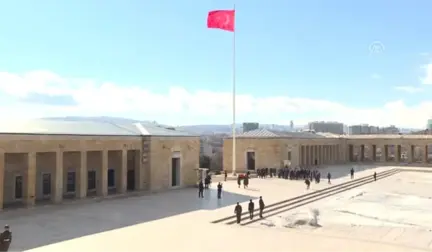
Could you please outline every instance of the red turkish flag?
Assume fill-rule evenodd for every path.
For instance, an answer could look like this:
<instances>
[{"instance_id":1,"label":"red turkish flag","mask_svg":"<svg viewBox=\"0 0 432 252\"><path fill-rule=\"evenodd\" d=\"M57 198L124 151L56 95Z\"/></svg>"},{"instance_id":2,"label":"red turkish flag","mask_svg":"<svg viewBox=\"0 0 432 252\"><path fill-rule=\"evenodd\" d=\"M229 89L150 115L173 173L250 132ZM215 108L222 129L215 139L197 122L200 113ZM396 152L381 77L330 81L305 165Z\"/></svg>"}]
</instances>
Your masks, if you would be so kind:
<instances>
[{"instance_id":1,"label":"red turkish flag","mask_svg":"<svg viewBox=\"0 0 432 252\"><path fill-rule=\"evenodd\" d=\"M216 10L214 11L210 11L208 14L207 22L207 26L208 28L219 29L227 31L234 32L235 28L235 10Z\"/></svg>"}]
</instances>

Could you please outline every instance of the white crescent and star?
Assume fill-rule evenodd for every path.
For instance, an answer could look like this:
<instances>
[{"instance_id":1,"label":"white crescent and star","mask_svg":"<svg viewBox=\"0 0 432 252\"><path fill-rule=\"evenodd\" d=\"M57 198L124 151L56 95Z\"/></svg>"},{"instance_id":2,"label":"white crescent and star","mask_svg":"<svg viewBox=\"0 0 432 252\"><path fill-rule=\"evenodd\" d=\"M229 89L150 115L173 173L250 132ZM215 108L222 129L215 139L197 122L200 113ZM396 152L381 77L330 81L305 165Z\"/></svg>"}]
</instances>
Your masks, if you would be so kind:
<instances>
[{"instance_id":1,"label":"white crescent and star","mask_svg":"<svg viewBox=\"0 0 432 252\"><path fill-rule=\"evenodd\" d=\"M231 18L230 20L230 15L229 14L225 14L224 16L225 18L225 22L223 24L224 26L228 26L230 24Z\"/></svg>"}]
</instances>

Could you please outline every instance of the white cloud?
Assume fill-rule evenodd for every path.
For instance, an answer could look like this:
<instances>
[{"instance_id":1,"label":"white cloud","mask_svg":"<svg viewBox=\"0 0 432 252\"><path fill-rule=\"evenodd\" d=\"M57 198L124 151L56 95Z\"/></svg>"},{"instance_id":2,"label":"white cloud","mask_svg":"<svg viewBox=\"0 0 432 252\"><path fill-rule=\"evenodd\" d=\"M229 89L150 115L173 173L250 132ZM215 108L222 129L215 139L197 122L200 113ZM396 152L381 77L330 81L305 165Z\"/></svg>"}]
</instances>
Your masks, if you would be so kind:
<instances>
[{"instance_id":1,"label":"white cloud","mask_svg":"<svg viewBox=\"0 0 432 252\"><path fill-rule=\"evenodd\" d=\"M413 93L417 93L423 91L423 89L419 87L409 86L398 86L394 88L396 89L396 90L405 92L413 94Z\"/></svg>"},{"instance_id":2,"label":"white cloud","mask_svg":"<svg viewBox=\"0 0 432 252\"><path fill-rule=\"evenodd\" d=\"M425 72L425 74L424 78L421 79L422 83L428 85L432 85L432 63L431 63L429 64L428 64L424 66Z\"/></svg>"},{"instance_id":3,"label":"white cloud","mask_svg":"<svg viewBox=\"0 0 432 252\"><path fill-rule=\"evenodd\" d=\"M0 72L0 109L3 118L7 117L12 118L78 115L83 116L97 116L101 115L127 117L145 120L155 120L161 123L176 125L189 124L227 124L232 122L232 97L230 92L215 92L208 90L187 90L181 87L172 87L164 93L156 93L149 89L138 86L132 87L127 87L117 83L99 83L89 80L64 78L48 71L36 71L21 75L10 73ZM408 106L402 101L389 101L380 107L370 108L353 107L325 99L311 99L304 97L272 96L256 96L249 94L237 94L237 122L250 121L255 121L263 123L288 124L291 119L296 124L302 124L314 120L330 120L339 121L350 124L359 123L368 123L376 125L386 125L393 124L406 127L424 127L427 119L432 117L432 101L419 101L417 105ZM29 96L35 93L54 96L56 95L71 96L77 103L59 106L23 102Z\"/></svg>"},{"instance_id":4,"label":"white cloud","mask_svg":"<svg viewBox=\"0 0 432 252\"><path fill-rule=\"evenodd\" d=\"M374 79L381 79L382 76L376 73L375 73L371 75L371 78Z\"/></svg>"}]
</instances>

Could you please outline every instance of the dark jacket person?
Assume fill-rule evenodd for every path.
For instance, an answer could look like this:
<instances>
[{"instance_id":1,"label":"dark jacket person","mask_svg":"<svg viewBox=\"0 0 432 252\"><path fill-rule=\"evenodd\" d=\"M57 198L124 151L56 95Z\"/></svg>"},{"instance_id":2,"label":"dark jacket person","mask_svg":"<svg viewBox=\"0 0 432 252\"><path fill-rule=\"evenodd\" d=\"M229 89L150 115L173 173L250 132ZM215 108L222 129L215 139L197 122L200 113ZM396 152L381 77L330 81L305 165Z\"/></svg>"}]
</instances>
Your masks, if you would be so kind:
<instances>
[{"instance_id":1,"label":"dark jacket person","mask_svg":"<svg viewBox=\"0 0 432 252\"><path fill-rule=\"evenodd\" d=\"M240 224L241 221L242 209L241 205L240 205L238 201L237 204L235 208L234 213L236 214L237 224Z\"/></svg>"},{"instance_id":2,"label":"dark jacket person","mask_svg":"<svg viewBox=\"0 0 432 252\"><path fill-rule=\"evenodd\" d=\"M248 206L249 216L250 214L250 219L252 220L254 216L254 206L255 206L253 201L251 200L253 199L251 199Z\"/></svg>"},{"instance_id":3,"label":"dark jacket person","mask_svg":"<svg viewBox=\"0 0 432 252\"><path fill-rule=\"evenodd\" d=\"M263 211L265 207L264 200L263 202L262 196L260 196L259 203L259 211L260 209L259 214L260 218L263 218L262 213L263 215Z\"/></svg>"},{"instance_id":4,"label":"dark jacket person","mask_svg":"<svg viewBox=\"0 0 432 252\"><path fill-rule=\"evenodd\" d=\"M9 229L9 226L7 225L5 225L4 229L5 229L0 235L0 251L8 251L10 245L12 241L12 234Z\"/></svg>"}]
</instances>

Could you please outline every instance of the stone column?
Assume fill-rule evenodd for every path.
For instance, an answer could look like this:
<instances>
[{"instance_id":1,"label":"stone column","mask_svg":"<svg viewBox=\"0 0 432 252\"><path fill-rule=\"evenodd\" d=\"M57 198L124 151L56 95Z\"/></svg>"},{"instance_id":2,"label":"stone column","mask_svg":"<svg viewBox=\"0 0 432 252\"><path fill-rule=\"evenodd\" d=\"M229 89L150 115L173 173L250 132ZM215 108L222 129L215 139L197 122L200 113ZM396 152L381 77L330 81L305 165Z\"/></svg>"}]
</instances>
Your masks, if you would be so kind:
<instances>
[{"instance_id":1,"label":"stone column","mask_svg":"<svg viewBox=\"0 0 432 252\"><path fill-rule=\"evenodd\" d=\"M348 162L353 162L354 160L354 145L350 144L348 146Z\"/></svg>"},{"instance_id":2,"label":"stone column","mask_svg":"<svg viewBox=\"0 0 432 252\"><path fill-rule=\"evenodd\" d=\"M63 195L63 175L64 171L63 164L63 154L64 154L62 150L58 150L56 153L56 164L53 181L54 181L53 185L54 185L53 195L51 199L54 203L58 203L62 201Z\"/></svg>"},{"instance_id":3,"label":"stone column","mask_svg":"<svg viewBox=\"0 0 432 252\"><path fill-rule=\"evenodd\" d=\"M336 150L337 145L333 145L332 150L333 148L333 164L337 164L337 148Z\"/></svg>"},{"instance_id":4,"label":"stone column","mask_svg":"<svg viewBox=\"0 0 432 252\"><path fill-rule=\"evenodd\" d=\"M315 145L312 145L311 148L311 165L312 167L315 163Z\"/></svg>"},{"instance_id":5,"label":"stone column","mask_svg":"<svg viewBox=\"0 0 432 252\"><path fill-rule=\"evenodd\" d=\"M119 193L126 193L127 189L127 157L128 151L127 149L123 149L122 152L122 163L121 167L120 178Z\"/></svg>"},{"instance_id":6,"label":"stone column","mask_svg":"<svg viewBox=\"0 0 432 252\"><path fill-rule=\"evenodd\" d=\"M136 152L135 159L136 160L135 165L135 180L136 190L143 190L144 188L144 175L142 157L142 152L141 150L137 150ZM183 169L181 168L180 168L181 170Z\"/></svg>"},{"instance_id":7,"label":"stone column","mask_svg":"<svg viewBox=\"0 0 432 252\"><path fill-rule=\"evenodd\" d=\"M323 164L324 164L326 165L328 161L328 159L327 154L328 156L327 149L327 145L324 145L323 148Z\"/></svg>"},{"instance_id":8,"label":"stone column","mask_svg":"<svg viewBox=\"0 0 432 252\"><path fill-rule=\"evenodd\" d=\"M333 163L336 164L338 163L337 158L338 160L338 156L337 145L333 145Z\"/></svg>"},{"instance_id":9,"label":"stone column","mask_svg":"<svg viewBox=\"0 0 432 252\"><path fill-rule=\"evenodd\" d=\"M98 172L99 177L97 187L97 195L100 196L104 197L108 195L108 151L106 150L102 150L102 164L99 174Z\"/></svg>"},{"instance_id":10,"label":"stone column","mask_svg":"<svg viewBox=\"0 0 432 252\"><path fill-rule=\"evenodd\" d=\"M428 163L428 145L424 145L423 148L423 163Z\"/></svg>"},{"instance_id":11,"label":"stone column","mask_svg":"<svg viewBox=\"0 0 432 252\"><path fill-rule=\"evenodd\" d=\"M362 143L362 145L360 145L360 162L364 162L365 158L365 147Z\"/></svg>"},{"instance_id":12,"label":"stone column","mask_svg":"<svg viewBox=\"0 0 432 252\"><path fill-rule=\"evenodd\" d=\"M325 157L326 153L326 146L324 145L321 146L322 150L321 156L322 160L322 164L325 164L326 162L326 155Z\"/></svg>"},{"instance_id":13,"label":"stone column","mask_svg":"<svg viewBox=\"0 0 432 252\"><path fill-rule=\"evenodd\" d=\"M312 166L313 164L313 145L309 146L309 166Z\"/></svg>"},{"instance_id":14,"label":"stone column","mask_svg":"<svg viewBox=\"0 0 432 252\"><path fill-rule=\"evenodd\" d=\"M371 145L372 156L371 154L372 160L374 162L376 162L376 145Z\"/></svg>"},{"instance_id":15,"label":"stone column","mask_svg":"<svg viewBox=\"0 0 432 252\"><path fill-rule=\"evenodd\" d=\"M317 156L318 164L319 165L323 164L322 163L322 145L319 145L317 146L318 150Z\"/></svg>"},{"instance_id":16,"label":"stone column","mask_svg":"<svg viewBox=\"0 0 432 252\"><path fill-rule=\"evenodd\" d=\"M313 165L315 165L315 159L318 163L318 146L316 145L314 145L314 149L312 150L314 150L313 155Z\"/></svg>"},{"instance_id":17,"label":"stone column","mask_svg":"<svg viewBox=\"0 0 432 252\"><path fill-rule=\"evenodd\" d=\"M414 147L416 147L412 145L408 145L407 151L407 155L408 163L413 163L414 161Z\"/></svg>"},{"instance_id":18,"label":"stone column","mask_svg":"<svg viewBox=\"0 0 432 252\"><path fill-rule=\"evenodd\" d=\"M340 149L339 151L340 146L339 145L335 145L335 163L338 164L340 163Z\"/></svg>"},{"instance_id":19,"label":"stone column","mask_svg":"<svg viewBox=\"0 0 432 252\"><path fill-rule=\"evenodd\" d=\"M388 158L388 145L382 145L381 150L381 162L387 162Z\"/></svg>"},{"instance_id":20,"label":"stone column","mask_svg":"<svg viewBox=\"0 0 432 252\"><path fill-rule=\"evenodd\" d=\"M31 152L27 154L28 164L28 165L24 182L25 182L25 186L26 190L24 192L25 202L28 207L31 207L35 205L36 191L36 152Z\"/></svg>"},{"instance_id":21,"label":"stone column","mask_svg":"<svg viewBox=\"0 0 432 252\"><path fill-rule=\"evenodd\" d=\"M348 146L344 144L343 145L339 145L339 159L340 163L346 163L347 161L347 148Z\"/></svg>"},{"instance_id":22,"label":"stone column","mask_svg":"<svg viewBox=\"0 0 432 252\"><path fill-rule=\"evenodd\" d=\"M396 145L395 156L395 161L399 163L401 160L401 145Z\"/></svg>"},{"instance_id":23,"label":"stone column","mask_svg":"<svg viewBox=\"0 0 432 252\"><path fill-rule=\"evenodd\" d=\"M5 160L5 153L1 151L0 154L0 210L4 209L3 208L4 198L4 184Z\"/></svg>"},{"instance_id":24,"label":"stone column","mask_svg":"<svg viewBox=\"0 0 432 252\"><path fill-rule=\"evenodd\" d=\"M306 163L306 146L302 145L301 148L301 166L304 166Z\"/></svg>"},{"instance_id":25,"label":"stone column","mask_svg":"<svg viewBox=\"0 0 432 252\"><path fill-rule=\"evenodd\" d=\"M78 168L76 176L77 176L77 184L76 197L79 198L85 198L87 195L87 189L88 179L87 174L88 176L87 165L87 151L81 151L80 154L80 167Z\"/></svg>"}]
</instances>

